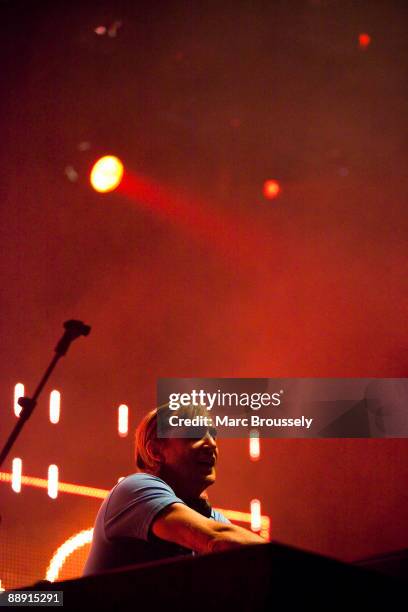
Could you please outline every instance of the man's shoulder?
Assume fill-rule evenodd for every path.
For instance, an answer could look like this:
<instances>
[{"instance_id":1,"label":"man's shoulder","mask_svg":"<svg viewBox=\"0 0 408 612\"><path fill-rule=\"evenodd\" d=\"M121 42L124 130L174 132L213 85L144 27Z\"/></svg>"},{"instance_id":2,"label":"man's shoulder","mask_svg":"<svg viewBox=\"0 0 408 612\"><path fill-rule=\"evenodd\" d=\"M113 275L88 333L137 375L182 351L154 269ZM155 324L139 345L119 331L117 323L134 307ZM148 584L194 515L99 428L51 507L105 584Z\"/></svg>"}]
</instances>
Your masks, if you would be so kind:
<instances>
[{"instance_id":1,"label":"man's shoulder","mask_svg":"<svg viewBox=\"0 0 408 612\"><path fill-rule=\"evenodd\" d=\"M155 475L144 472L136 472L121 479L113 489L112 492L118 492L133 491L139 489L147 489L154 488L169 491L174 493L171 487L163 480Z\"/></svg>"},{"instance_id":2,"label":"man's shoulder","mask_svg":"<svg viewBox=\"0 0 408 612\"><path fill-rule=\"evenodd\" d=\"M161 482L165 482L157 476L147 472L136 472L126 476L119 481L118 485L125 484L142 482L152 482L156 481Z\"/></svg>"},{"instance_id":3,"label":"man's shoulder","mask_svg":"<svg viewBox=\"0 0 408 612\"><path fill-rule=\"evenodd\" d=\"M128 537L149 542L149 531L153 521L158 513L168 505L182 501L175 496L172 489L161 478L147 473L138 472L129 475L120 480L110 493L105 505L105 509L102 514L106 537L111 539Z\"/></svg>"},{"instance_id":4,"label":"man's shoulder","mask_svg":"<svg viewBox=\"0 0 408 612\"><path fill-rule=\"evenodd\" d=\"M121 479L110 492L105 504L107 507L107 516L115 515L117 511L129 510L141 507L150 504L151 506L161 504L165 501L168 503L168 500L180 501L175 494L172 488L162 479L149 473L138 472L129 475Z\"/></svg>"}]
</instances>

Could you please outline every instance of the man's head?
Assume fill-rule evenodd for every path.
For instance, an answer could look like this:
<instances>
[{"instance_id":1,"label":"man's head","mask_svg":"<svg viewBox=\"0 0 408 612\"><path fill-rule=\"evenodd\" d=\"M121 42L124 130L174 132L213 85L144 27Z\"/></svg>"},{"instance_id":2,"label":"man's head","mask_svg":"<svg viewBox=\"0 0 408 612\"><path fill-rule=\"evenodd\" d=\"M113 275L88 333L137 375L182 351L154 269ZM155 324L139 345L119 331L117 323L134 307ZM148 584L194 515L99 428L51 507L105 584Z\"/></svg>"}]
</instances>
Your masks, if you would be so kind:
<instances>
[{"instance_id":1,"label":"man's head","mask_svg":"<svg viewBox=\"0 0 408 612\"><path fill-rule=\"evenodd\" d=\"M180 496L199 497L204 490L215 482L216 476L215 468L218 457L218 450L215 438L215 430L211 428L194 428L193 433L194 437L176 437L173 431L168 432L169 437L163 438L157 438L157 424L158 418L173 414L166 405L150 412L143 418L136 431L135 445L136 455L136 464L139 470L148 472L163 478ZM191 417L207 415L206 409L200 406L182 408L178 410L178 417Z\"/></svg>"}]
</instances>

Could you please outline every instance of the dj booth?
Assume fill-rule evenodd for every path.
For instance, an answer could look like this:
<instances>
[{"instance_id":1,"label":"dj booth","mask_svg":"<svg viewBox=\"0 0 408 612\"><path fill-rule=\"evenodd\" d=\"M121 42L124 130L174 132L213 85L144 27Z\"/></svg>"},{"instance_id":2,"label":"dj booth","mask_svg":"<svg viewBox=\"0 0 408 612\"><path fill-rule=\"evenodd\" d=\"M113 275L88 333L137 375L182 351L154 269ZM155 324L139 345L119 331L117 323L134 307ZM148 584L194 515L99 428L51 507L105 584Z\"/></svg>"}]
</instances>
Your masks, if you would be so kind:
<instances>
[{"instance_id":1,"label":"dj booth","mask_svg":"<svg viewBox=\"0 0 408 612\"><path fill-rule=\"evenodd\" d=\"M239 611L323 609L328 610L341 605L343 609L378 610L387 610L397 609L397 603L406 600L406 587L401 572L387 575L386 566L375 569L375 562L371 561L371 569L344 563L315 554L274 543L241 547L230 551L192 557L183 557L130 567L76 579L52 583L42 582L24 588L25 591L63 591L63 609L87 609L91 610L140 611L145 610L192 611L235 610ZM406 565L406 556L398 566Z\"/></svg>"}]
</instances>

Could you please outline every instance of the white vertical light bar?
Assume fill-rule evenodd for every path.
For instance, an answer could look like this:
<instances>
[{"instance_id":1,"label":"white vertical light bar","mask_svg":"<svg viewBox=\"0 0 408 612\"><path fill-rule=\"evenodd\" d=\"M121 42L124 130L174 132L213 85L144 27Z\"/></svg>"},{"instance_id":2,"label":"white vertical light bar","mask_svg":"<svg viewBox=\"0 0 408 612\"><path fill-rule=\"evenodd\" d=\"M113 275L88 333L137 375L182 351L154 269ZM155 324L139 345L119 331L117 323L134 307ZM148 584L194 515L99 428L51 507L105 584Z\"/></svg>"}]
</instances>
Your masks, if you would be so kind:
<instances>
[{"instance_id":1,"label":"white vertical light bar","mask_svg":"<svg viewBox=\"0 0 408 612\"><path fill-rule=\"evenodd\" d=\"M258 499L254 499L250 501L251 517L251 530L257 532L261 531L261 504Z\"/></svg>"},{"instance_id":2,"label":"white vertical light bar","mask_svg":"<svg viewBox=\"0 0 408 612\"><path fill-rule=\"evenodd\" d=\"M14 458L12 462L12 489L18 494L21 490L21 486L22 466L22 462L21 458Z\"/></svg>"},{"instance_id":3,"label":"white vertical light bar","mask_svg":"<svg viewBox=\"0 0 408 612\"><path fill-rule=\"evenodd\" d=\"M123 437L127 436L128 432L129 410L127 405L121 404L118 409L118 430L119 436Z\"/></svg>"},{"instance_id":4,"label":"white vertical light bar","mask_svg":"<svg viewBox=\"0 0 408 612\"><path fill-rule=\"evenodd\" d=\"M51 464L48 469L48 494L50 498L56 499L58 495L58 468L56 464Z\"/></svg>"},{"instance_id":5,"label":"white vertical light bar","mask_svg":"<svg viewBox=\"0 0 408 612\"><path fill-rule=\"evenodd\" d=\"M50 422L54 424L58 423L60 418L60 401L61 395L59 391L53 390L50 395L49 414Z\"/></svg>"},{"instance_id":6,"label":"white vertical light bar","mask_svg":"<svg viewBox=\"0 0 408 612\"><path fill-rule=\"evenodd\" d=\"M249 454L252 461L256 461L259 460L260 456L260 444L259 431L255 429L250 430L249 443Z\"/></svg>"},{"instance_id":7,"label":"white vertical light bar","mask_svg":"<svg viewBox=\"0 0 408 612\"><path fill-rule=\"evenodd\" d=\"M22 408L18 403L19 398L24 396L25 388L24 390L24 385L21 383L17 383L14 388L14 413L16 417L19 417L21 412Z\"/></svg>"}]
</instances>

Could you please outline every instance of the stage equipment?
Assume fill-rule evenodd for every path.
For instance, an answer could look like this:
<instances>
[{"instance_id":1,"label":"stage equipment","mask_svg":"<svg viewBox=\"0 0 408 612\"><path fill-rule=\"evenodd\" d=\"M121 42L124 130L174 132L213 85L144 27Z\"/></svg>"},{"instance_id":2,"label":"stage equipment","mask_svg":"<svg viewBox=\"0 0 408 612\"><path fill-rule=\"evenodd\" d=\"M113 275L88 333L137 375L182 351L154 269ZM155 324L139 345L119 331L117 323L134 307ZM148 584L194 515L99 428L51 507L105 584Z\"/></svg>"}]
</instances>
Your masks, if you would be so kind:
<instances>
[{"instance_id":1,"label":"stage equipment","mask_svg":"<svg viewBox=\"0 0 408 612\"><path fill-rule=\"evenodd\" d=\"M60 358L66 355L72 341L81 336L86 336L90 333L91 327L78 320L69 320L64 323L65 332L59 341L55 349L55 355L39 383L32 398L26 397L20 397L17 402L22 408L18 420L5 445L0 454L0 468L8 455L12 447L19 435L24 425L31 415L37 403L37 399Z\"/></svg>"},{"instance_id":2,"label":"stage equipment","mask_svg":"<svg viewBox=\"0 0 408 612\"><path fill-rule=\"evenodd\" d=\"M78 579L51 583L42 581L18 591L62 591L64 610L93 609L129 611L140 610L173 610L191 612L226 611L248 612L278 610L330 610L335 608L369 610L393 610L405 600L407 586L399 579L307 552L278 544L244 546L232 551L189 557L182 557L116 570ZM4 601L6 592L0 595Z\"/></svg>"}]
</instances>

